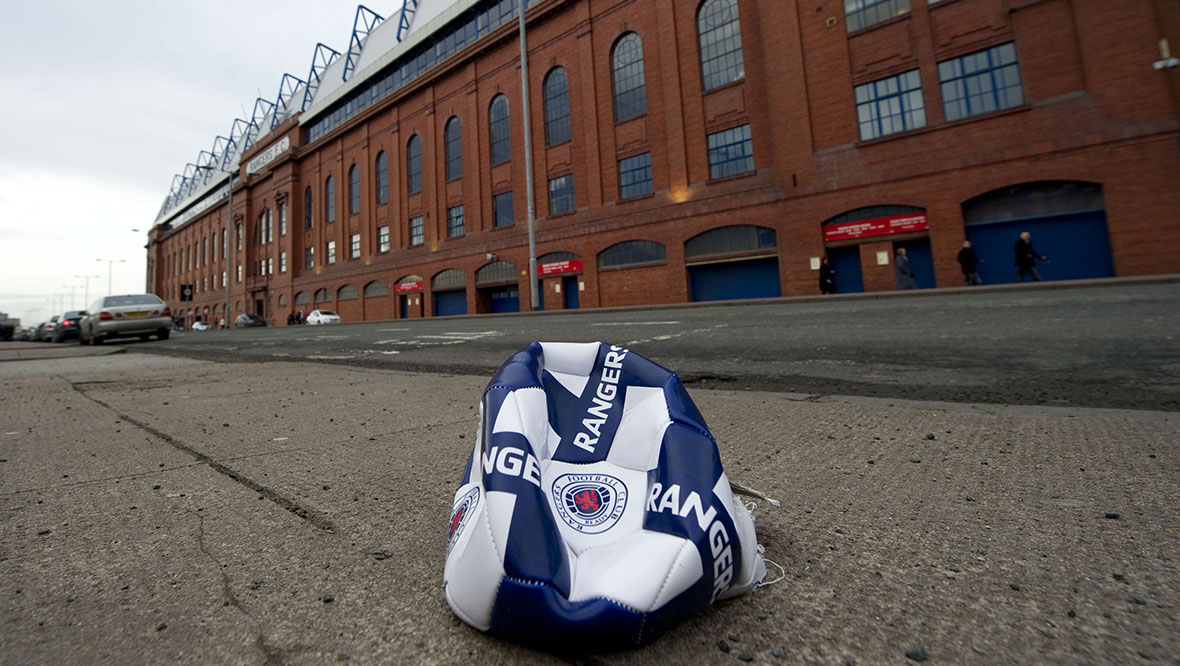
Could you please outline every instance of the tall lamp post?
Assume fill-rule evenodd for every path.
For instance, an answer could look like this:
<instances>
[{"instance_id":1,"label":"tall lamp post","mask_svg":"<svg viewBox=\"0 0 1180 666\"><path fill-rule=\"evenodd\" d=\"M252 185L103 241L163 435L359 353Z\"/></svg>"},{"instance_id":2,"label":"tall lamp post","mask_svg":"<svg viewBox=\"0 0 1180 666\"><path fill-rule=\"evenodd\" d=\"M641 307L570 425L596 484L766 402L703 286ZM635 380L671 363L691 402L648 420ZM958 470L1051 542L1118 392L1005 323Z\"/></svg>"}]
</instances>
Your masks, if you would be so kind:
<instances>
[{"instance_id":1,"label":"tall lamp post","mask_svg":"<svg viewBox=\"0 0 1180 666\"><path fill-rule=\"evenodd\" d=\"M113 263L125 263L126 259L95 259L99 262L106 261L108 264L108 287L107 292L109 296L112 292Z\"/></svg>"},{"instance_id":2,"label":"tall lamp post","mask_svg":"<svg viewBox=\"0 0 1180 666\"><path fill-rule=\"evenodd\" d=\"M70 310L75 309L75 297L76 283L71 285L62 285L62 288L70 289Z\"/></svg>"},{"instance_id":3,"label":"tall lamp post","mask_svg":"<svg viewBox=\"0 0 1180 666\"><path fill-rule=\"evenodd\" d=\"M528 73L528 68L525 15L529 0L519 0L518 25L520 46L522 101L526 179L527 215L527 222L529 253L529 288L531 309L535 311L539 308L539 293L537 281L537 263L535 239L535 208L533 159L531 141L530 92Z\"/></svg>"},{"instance_id":4,"label":"tall lamp post","mask_svg":"<svg viewBox=\"0 0 1180 666\"><path fill-rule=\"evenodd\" d=\"M92 278L100 278L100 275L75 275L75 278L84 279L84 306L89 308L89 280Z\"/></svg>"}]
</instances>

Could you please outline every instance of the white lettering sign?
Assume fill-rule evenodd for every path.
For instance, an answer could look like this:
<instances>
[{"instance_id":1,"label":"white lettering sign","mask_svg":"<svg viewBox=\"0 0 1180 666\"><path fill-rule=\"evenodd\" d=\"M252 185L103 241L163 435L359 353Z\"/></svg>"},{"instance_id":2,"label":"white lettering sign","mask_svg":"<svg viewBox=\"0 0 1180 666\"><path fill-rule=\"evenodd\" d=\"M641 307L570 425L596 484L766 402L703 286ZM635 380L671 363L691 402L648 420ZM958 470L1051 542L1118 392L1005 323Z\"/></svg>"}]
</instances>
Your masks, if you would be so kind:
<instances>
[{"instance_id":1,"label":"white lettering sign","mask_svg":"<svg viewBox=\"0 0 1180 666\"><path fill-rule=\"evenodd\" d=\"M257 155L247 163L247 174L252 174L258 172L290 148L290 136L285 136Z\"/></svg>"}]
</instances>

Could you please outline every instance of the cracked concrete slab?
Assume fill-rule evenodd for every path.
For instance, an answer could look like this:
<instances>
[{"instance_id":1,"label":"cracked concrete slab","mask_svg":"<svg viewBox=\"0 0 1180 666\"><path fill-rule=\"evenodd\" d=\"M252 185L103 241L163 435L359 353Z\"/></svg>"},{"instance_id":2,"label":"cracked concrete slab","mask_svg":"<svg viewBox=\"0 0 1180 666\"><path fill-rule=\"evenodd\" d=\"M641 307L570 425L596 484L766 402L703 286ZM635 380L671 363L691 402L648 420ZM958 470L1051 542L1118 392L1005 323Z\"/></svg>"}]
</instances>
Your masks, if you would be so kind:
<instances>
[{"instance_id":1,"label":"cracked concrete slab","mask_svg":"<svg viewBox=\"0 0 1180 666\"><path fill-rule=\"evenodd\" d=\"M0 600L0 643L5 663L225 663L239 664L387 663L560 663L562 659L487 638L454 619L441 594L441 573L451 496L472 441L483 377L432 375L297 363L224 364L125 354L114 357L0 365ZM640 651L577 657L589 664L730 663L745 651L758 663L780 663L771 650L782 647L785 664L905 663L904 651L922 642L932 663L1118 663L1180 659L1180 577L1174 552L1180 527L1175 491L1177 414L925 403L769 393L692 390L717 438L729 476L782 502L782 508L757 507L759 536L770 558L786 567L786 580L711 609Z\"/></svg>"}]
</instances>

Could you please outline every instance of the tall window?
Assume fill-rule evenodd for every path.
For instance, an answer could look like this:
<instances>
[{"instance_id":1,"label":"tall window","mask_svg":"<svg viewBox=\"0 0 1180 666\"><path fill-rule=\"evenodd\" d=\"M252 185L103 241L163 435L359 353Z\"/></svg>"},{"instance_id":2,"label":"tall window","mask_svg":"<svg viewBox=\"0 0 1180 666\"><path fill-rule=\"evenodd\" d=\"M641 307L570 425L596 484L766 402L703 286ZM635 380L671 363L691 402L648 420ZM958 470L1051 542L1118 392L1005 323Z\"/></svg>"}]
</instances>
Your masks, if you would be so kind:
<instances>
[{"instance_id":1,"label":"tall window","mask_svg":"<svg viewBox=\"0 0 1180 666\"><path fill-rule=\"evenodd\" d=\"M305 188L305 229L312 229L314 222L314 204L312 187L310 185Z\"/></svg>"},{"instance_id":2,"label":"tall window","mask_svg":"<svg viewBox=\"0 0 1180 666\"><path fill-rule=\"evenodd\" d=\"M389 251L391 246L390 239L390 228L387 224L382 226L378 227L378 252L384 253Z\"/></svg>"},{"instance_id":3,"label":"tall window","mask_svg":"<svg viewBox=\"0 0 1180 666\"><path fill-rule=\"evenodd\" d=\"M632 32L624 35L617 41L612 51L611 62L615 121L620 122L646 113L645 78L642 43L640 37Z\"/></svg>"},{"instance_id":4,"label":"tall window","mask_svg":"<svg viewBox=\"0 0 1180 666\"><path fill-rule=\"evenodd\" d=\"M844 5L847 32L853 32L910 12L910 0L844 0Z\"/></svg>"},{"instance_id":5,"label":"tall window","mask_svg":"<svg viewBox=\"0 0 1180 666\"><path fill-rule=\"evenodd\" d=\"M375 162L375 183L376 203L379 205L388 203L388 159L385 151L378 152Z\"/></svg>"},{"instance_id":6,"label":"tall window","mask_svg":"<svg viewBox=\"0 0 1180 666\"><path fill-rule=\"evenodd\" d=\"M361 254L361 238L360 234L352 234L350 237L350 258L355 259L359 258Z\"/></svg>"},{"instance_id":7,"label":"tall window","mask_svg":"<svg viewBox=\"0 0 1180 666\"><path fill-rule=\"evenodd\" d=\"M744 78L744 66L737 0L705 0L698 11L697 24L703 89L707 91Z\"/></svg>"},{"instance_id":8,"label":"tall window","mask_svg":"<svg viewBox=\"0 0 1180 666\"><path fill-rule=\"evenodd\" d=\"M446 178L449 182L462 176L462 170L461 123L458 117L453 116L447 121L444 132L444 145Z\"/></svg>"},{"instance_id":9,"label":"tall window","mask_svg":"<svg viewBox=\"0 0 1180 666\"><path fill-rule=\"evenodd\" d=\"M281 237L287 234L287 203L284 202L278 205L279 215L279 233ZM214 248L214 254L216 254L216 250Z\"/></svg>"},{"instance_id":10,"label":"tall window","mask_svg":"<svg viewBox=\"0 0 1180 666\"><path fill-rule=\"evenodd\" d=\"M325 217L326 223L333 223L335 220L335 208L334 203L335 199L334 194L334 180L332 176L328 176L325 182Z\"/></svg>"},{"instance_id":11,"label":"tall window","mask_svg":"<svg viewBox=\"0 0 1180 666\"><path fill-rule=\"evenodd\" d=\"M310 269L314 268L314 247L306 247L305 250L305 269Z\"/></svg>"},{"instance_id":12,"label":"tall window","mask_svg":"<svg viewBox=\"0 0 1180 666\"><path fill-rule=\"evenodd\" d=\"M279 272L284 274L287 270L287 252L283 251L279 255Z\"/></svg>"},{"instance_id":13,"label":"tall window","mask_svg":"<svg viewBox=\"0 0 1180 666\"><path fill-rule=\"evenodd\" d=\"M707 135L708 155L711 179L717 179L754 171L754 165L750 126L748 124Z\"/></svg>"},{"instance_id":14,"label":"tall window","mask_svg":"<svg viewBox=\"0 0 1180 666\"><path fill-rule=\"evenodd\" d=\"M422 216L417 216L409 219L409 236L410 246L416 246L424 243L424 225Z\"/></svg>"},{"instance_id":15,"label":"tall window","mask_svg":"<svg viewBox=\"0 0 1180 666\"><path fill-rule=\"evenodd\" d=\"M558 215L575 211L575 203L574 176L572 173L548 180L549 200L549 215Z\"/></svg>"},{"instance_id":16,"label":"tall window","mask_svg":"<svg viewBox=\"0 0 1180 666\"><path fill-rule=\"evenodd\" d=\"M334 264L336 261L336 243L334 240L326 242L325 264Z\"/></svg>"},{"instance_id":17,"label":"tall window","mask_svg":"<svg viewBox=\"0 0 1180 666\"><path fill-rule=\"evenodd\" d=\"M492 166L511 160L509 105L506 95L500 94L493 99L489 108L489 129L491 162Z\"/></svg>"},{"instance_id":18,"label":"tall window","mask_svg":"<svg viewBox=\"0 0 1180 666\"><path fill-rule=\"evenodd\" d=\"M556 145L569 141L571 136L570 107L568 88L568 81L566 70L561 67L555 67L546 76L543 86L546 145L551 146Z\"/></svg>"},{"instance_id":19,"label":"tall window","mask_svg":"<svg viewBox=\"0 0 1180 666\"><path fill-rule=\"evenodd\" d=\"M619 197L622 200L648 195L653 192L653 180L650 153L644 153L627 158L618 161Z\"/></svg>"},{"instance_id":20,"label":"tall window","mask_svg":"<svg viewBox=\"0 0 1180 666\"><path fill-rule=\"evenodd\" d=\"M900 74L857 86L854 90L857 106L857 112L861 141L923 127L927 124L919 70L915 69Z\"/></svg>"},{"instance_id":21,"label":"tall window","mask_svg":"<svg viewBox=\"0 0 1180 666\"><path fill-rule=\"evenodd\" d=\"M495 228L500 228L514 225L514 211L513 192L511 190L493 196L493 220Z\"/></svg>"},{"instance_id":22,"label":"tall window","mask_svg":"<svg viewBox=\"0 0 1180 666\"><path fill-rule=\"evenodd\" d=\"M447 238L453 238L460 237L465 234L465 210L463 205L457 205L447 209Z\"/></svg>"},{"instance_id":23,"label":"tall window","mask_svg":"<svg viewBox=\"0 0 1180 666\"><path fill-rule=\"evenodd\" d=\"M359 167L354 164L349 168L349 214L352 215L358 214L360 209L360 180Z\"/></svg>"},{"instance_id":24,"label":"tall window","mask_svg":"<svg viewBox=\"0 0 1180 666\"><path fill-rule=\"evenodd\" d=\"M938 63L945 119L950 121L1022 105L1025 101L1021 76L1014 42L1009 42L1001 45Z\"/></svg>"},{"instance_id":25,"label":"tall window","mask_svg":"<svg viewBox=\"0 0 1180 666\"><path fill-rule=\"evenodd\" d=\"M406 151L407 173L407 193L412 194L420 192L422 188L422 142L420 137L416 134L408 140Z\"/></svg>"}]
</instances>

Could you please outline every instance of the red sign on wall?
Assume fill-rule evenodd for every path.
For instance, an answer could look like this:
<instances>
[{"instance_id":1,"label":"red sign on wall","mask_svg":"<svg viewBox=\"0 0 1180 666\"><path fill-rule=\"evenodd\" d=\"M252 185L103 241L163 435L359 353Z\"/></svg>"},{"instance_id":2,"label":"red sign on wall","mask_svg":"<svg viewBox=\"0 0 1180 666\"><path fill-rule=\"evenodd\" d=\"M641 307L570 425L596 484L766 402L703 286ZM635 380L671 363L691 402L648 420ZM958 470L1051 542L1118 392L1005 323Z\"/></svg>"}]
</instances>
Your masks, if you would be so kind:
<instances>
[{"instance_id":1,"label":"red sign on wall","mask_svg":"<svg viewBox=\"0 0 1180 666\"><path fill-rule=\"evenodd\" d=\"M872 219L847 222L825 226L823 232L825 242L843 240L927 230L928 226L926 213L916 213L890 216Z\"/></svg>"},{"instance_id":2,"label":"red sign on wall","mask_svg":"<svg viewBox=\"0 0 1180 666\"><path fill-rule=\"evenodd\" d=\"M583 270L583 261L580 259L573 259L546 263L538 265L538 274L543 276Z\"/></svg>"},{"instance_id":3,"label":"red sign on wall","mask_svg":"<svg viewBox=\"0 0 1180 666\"><path fill-rule=\"evenodd\" d=\"M394 291L398 293L405 292L418 291L423 289L423 282L419 281L403 283L398 283L394 285Z\"/></svg>"}]
</instances>

